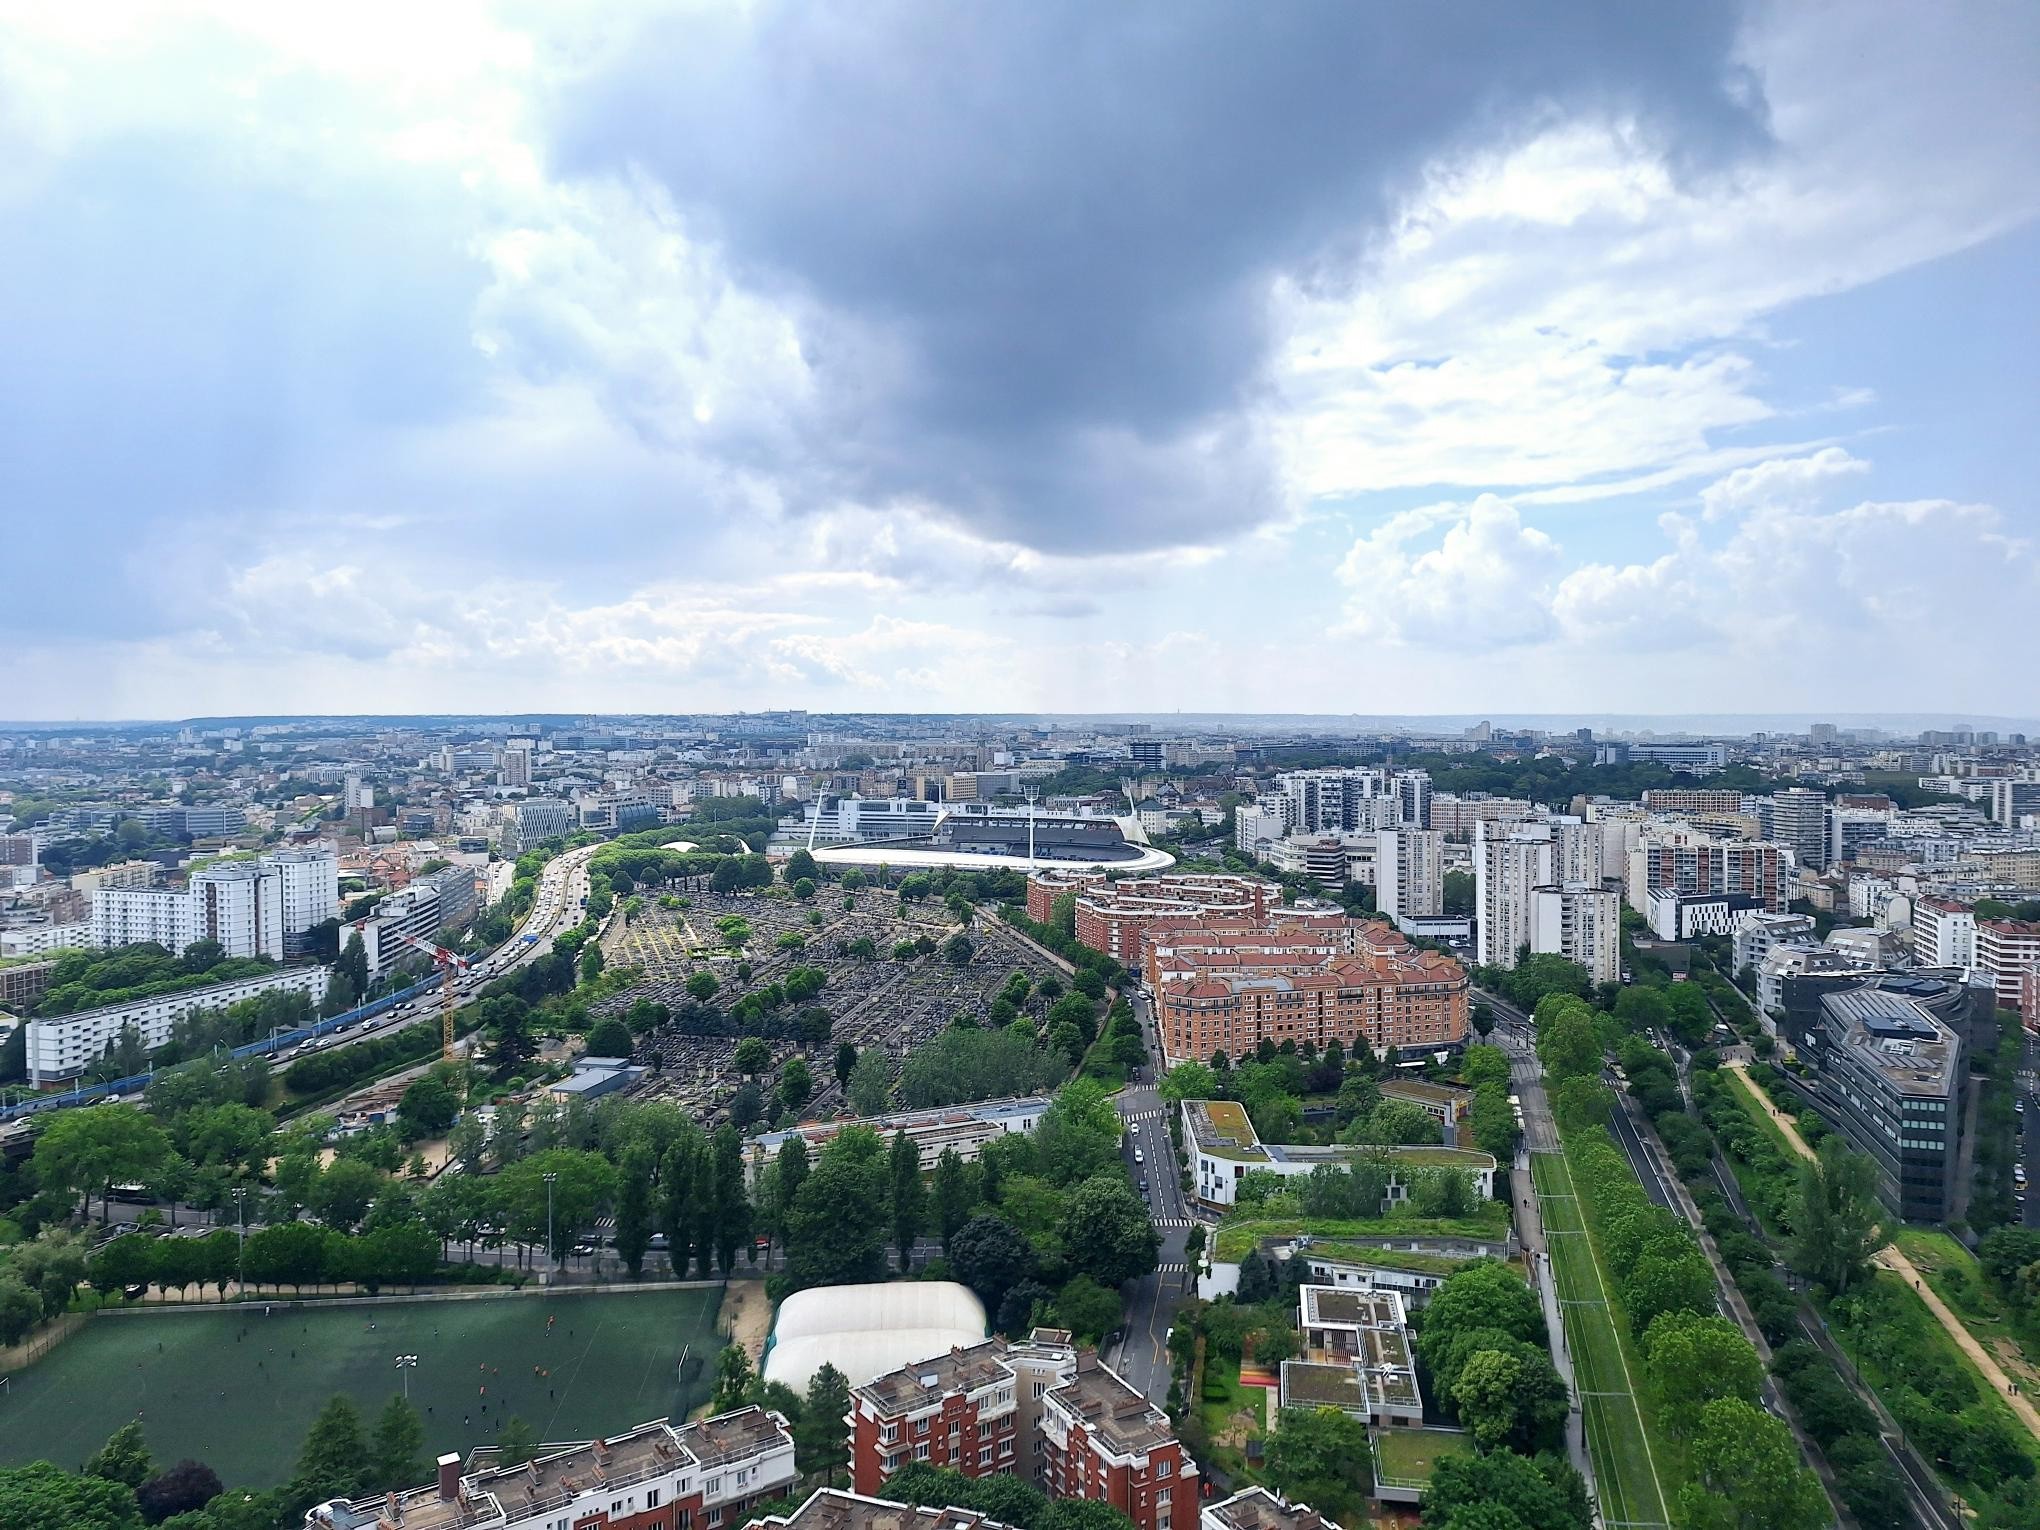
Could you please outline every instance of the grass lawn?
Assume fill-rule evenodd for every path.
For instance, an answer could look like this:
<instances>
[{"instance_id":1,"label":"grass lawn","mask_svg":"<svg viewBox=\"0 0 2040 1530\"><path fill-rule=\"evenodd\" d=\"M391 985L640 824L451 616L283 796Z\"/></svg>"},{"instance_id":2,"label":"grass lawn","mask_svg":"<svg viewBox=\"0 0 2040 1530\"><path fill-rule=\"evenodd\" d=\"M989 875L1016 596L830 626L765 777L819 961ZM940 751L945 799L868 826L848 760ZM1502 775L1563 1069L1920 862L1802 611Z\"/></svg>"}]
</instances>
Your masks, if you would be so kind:
<instances>
[{"instance_id":1,"label":"grass lawn","mask_svg":"<svg viewBox=\"0 0 2040 1530\"><path fill-rule=\"evenodd\" d=\"M414 1352L409 1394L426 1421L426 1457L492 1442L506 1415L520 1415L545 1440L592 1437L660 1417L680 1417L712 1389L718 1288L542 1298L510 1296L290 1311L282 1302L264 1319L261 1307L100 1317L39 1362L15 1374L0 1403L0 1463L14 1465L42 1459L73 1470L120 1425L140 1416L149 1445L159 1464L190 1457L209 1463L229 1486L265 1488L288 1479L313 1416L336 1391L351 1396L368 1420L403 1386L394 1357ZM687 1348L705 1362L689 1385L678 1380L678 1361Z\"/></svg>"},{"instance_id":2,"label":"grass lawn","mask_svg":"<svg viewBox=\"0 0 2040 1530\"><path fill-rule=\"evenodd\" d=\"M1226 1219L1218 1228L1213 1258L1222 1262L1237 1262L1263 1238L1289 1238L1304 1233L1327 1240L1373 1237L1409 1239L1448 1238L1499 1241L1506 1235L1509 1224L1508 1207L1501 1202L1480 1202L1473 1213L1460 1218L1425 1218L1411 1214L1356 1220L1254 1215L1252 1210Z\"/></svg>"},{"instance_id":3,"label":"grass lawn","mask_svg":"<svg viewBox=\"0 0 2040 1530\"><path fill-rule=\"evenodd\" d=\"M1670 1470L1654 1453L1637 1393L1642 1371L1622 1332L1623 1319L1606 1280L1564 1157L1558 1154L1532 1154L1532 1172L1551 1255L1552 1266L1601 1507L1610 1524L1669 1525Z\"/></svg>"},{"instance_id":4,"label":"grass lawn","mask_svg":"<svg viewBox=\"0 0 2040 1530\"><path fill-rule=\"evenodd\" d=\"M1207 1358L1203 1380L1204 1394L1198 1401L1199 1413L1211 1444L1212 1462L1243 1486L1252 1478L1245 1465L1244 1438L1263 1438L1266 1434L1266 1389L1241 1385L1236 1364ZM1243 1427L1236 1415L1245 1410L1252 1420Z\"/></svg>"},{"instance_id":5,"label":"grass lawn","mask_svg":"<svg viewBox=\"0 0 2040 1530\"><path fill-rule=\"evenodd\" d=\"M1396 1483L1427 1483L1438 1461L1449 1455L1469 1453L1473 1450L1472 1437L1464 1432L1438 1429L1395 1429L1376 1430L1372 1438L1377 1478L1382 1481Z\"/></svg>"},{"instance_id":6,"label":"grass lawn","mask_svg":"<svg viewBox=\"0 0 2040 1530\"><path fill-rule=\"evenodd\" d=\"M1944 1232L1920 1228L1907 1228L1899 1230L1894 1241L1974 1336L2024 1388L2040 1384L2040 1373L2028 1356L2029 1337L2018 1329L2001 1299L1990 1286L1974 1256L1962 1244Z\"/></svg>"}]
</instances>

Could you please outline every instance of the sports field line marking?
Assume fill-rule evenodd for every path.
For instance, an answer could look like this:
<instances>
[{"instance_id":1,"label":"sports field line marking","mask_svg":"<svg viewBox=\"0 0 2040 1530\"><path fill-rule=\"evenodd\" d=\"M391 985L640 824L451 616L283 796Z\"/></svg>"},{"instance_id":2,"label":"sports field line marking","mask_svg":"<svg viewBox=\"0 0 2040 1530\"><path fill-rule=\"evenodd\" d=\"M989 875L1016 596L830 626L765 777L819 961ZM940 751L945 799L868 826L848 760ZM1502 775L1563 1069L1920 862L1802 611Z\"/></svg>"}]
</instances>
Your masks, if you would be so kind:
<instances>
[{"instance_id":1,"label":"sports field line marking","mask_svg":"<svg viewBox=\"0 0 2040 1530\"><path fill-rule=\"evenodd\" d=\"M1642 1425L1640 1406L1636 1404L1633 1378L1630 1373L1620 1334L1614 1334L1615 1348L1631 1404L1637 1416L1637 1437L1642 1445L1647 1465L1651 1473L1663 1518L1659 1523L1670 1524L1669 1511L1647 1430ZM1590 1248L1590 1261L1604 1304L1609 1300L1598 1258ZM1561 1154L1557 1161L1563 1169L1569 1186L1573 1183L1569 1165Z\"/></svg>"}]
</instances>

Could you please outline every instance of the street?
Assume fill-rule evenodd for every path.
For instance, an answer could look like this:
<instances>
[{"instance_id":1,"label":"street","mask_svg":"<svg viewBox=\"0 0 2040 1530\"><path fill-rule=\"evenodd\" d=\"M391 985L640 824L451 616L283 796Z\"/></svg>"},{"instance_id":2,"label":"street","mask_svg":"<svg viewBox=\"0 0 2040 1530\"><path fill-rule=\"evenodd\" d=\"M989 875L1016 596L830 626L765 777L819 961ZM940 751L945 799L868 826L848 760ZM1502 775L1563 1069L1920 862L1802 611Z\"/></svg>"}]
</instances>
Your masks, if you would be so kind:
<instances>
[{"instance_id":1,"label":"street","mask_svg":"<svg viewBox=\"0 0 2040 1530\"><path fill-rule=\"evenodd\" d=\"M1170 1378L1167 1338L1176 1310L1188 1293L1187 1238L1192 1219L1180 1187L1180 1167L1168 1132L1167 1107L1153 1083L1161 1056L1146 999L1131 995L1134 1013L1149 1049L1150 1061L1117 1097L1117 1109L1128 1130L1122 1142L1122 1158L1135 1186L1147 1183L1146 1201L1161 1240L1157 1269L1137 1282L1128 1301L1123 1337L1107 1358L1120 1375L1155 1402L1166 1399Z\"/></svg>"}]
</instances>

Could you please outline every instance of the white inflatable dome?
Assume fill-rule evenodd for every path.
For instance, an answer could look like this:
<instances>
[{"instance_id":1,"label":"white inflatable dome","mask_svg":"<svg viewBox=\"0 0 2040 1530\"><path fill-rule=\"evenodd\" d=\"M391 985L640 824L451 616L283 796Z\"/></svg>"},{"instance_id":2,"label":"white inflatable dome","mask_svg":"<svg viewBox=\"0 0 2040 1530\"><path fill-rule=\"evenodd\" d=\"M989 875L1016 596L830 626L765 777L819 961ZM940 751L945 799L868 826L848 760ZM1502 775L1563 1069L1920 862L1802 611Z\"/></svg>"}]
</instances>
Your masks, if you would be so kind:
<instances>
[{"instance_id":1,"label":"white inflatable dome","mask_svg":"<svg viewBox=\"0 0 2040 1530\"><path fill-rule=\"evenodd\" d=\"M966 1287L952 1282L898 1282L809 1289L790 1296L780 1307L764 1369L765 1378L804 1392L814 1372L826 1361L844 1373L853 1387L912 1363L984 1339L988 1329L983 1303Z\"/></svg>"}]
</instances>

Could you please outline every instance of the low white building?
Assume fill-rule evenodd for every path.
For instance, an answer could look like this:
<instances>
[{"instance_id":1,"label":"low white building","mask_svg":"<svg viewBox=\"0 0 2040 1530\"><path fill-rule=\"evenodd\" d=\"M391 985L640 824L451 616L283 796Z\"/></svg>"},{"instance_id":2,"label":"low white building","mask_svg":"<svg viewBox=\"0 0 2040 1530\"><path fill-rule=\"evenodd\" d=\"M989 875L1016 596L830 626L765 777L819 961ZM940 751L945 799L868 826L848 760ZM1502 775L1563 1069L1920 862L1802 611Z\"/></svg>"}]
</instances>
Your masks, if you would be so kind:
<instances>
[{"instance_id":1,"label":"low white building","mask_svg":"<svg viewBox=\"0 0 2040 1530\"><path fill-rule=\"evenodd\" d=\"M1406 1199L1408 1183L1424 1170L1443 1169L1465 1173L1476 1196L1491 1199L1497 1163L1491 1155L1475 1150L1435 1146L1361 1147L1262 1144L1243 1107L1232 1101L1186 1100L1181 1107L1184 1145L1195 1198L1208 1208L1221 1209L1235 1204L1238 1183L1250 1172L1261 1171L1284 1177L1308 1176L1322 1166L1343 1167L1360 1160L1379 1160L1391 1172L1384 1207Z\"/></svg>"},{"instance_id":2,"label":"low white building","mask_svg":"<svg viewBox=\"0 0 2040 1530\"><path fill-rule=\"evenodd\" d=\"M317 1002L325 994L330 974L325 967L310 966L287 969L175 993L29 1022L26 1043L26 1063L31 1084L38 1087L75 1078L119 1041L124 1030L133 1026L145 1048L152 1050L168 1042L176 1019L193 1012L225 1008L268 992L298 992Z\"/></svg>"},{"instance_id":3,"label":"low white building","mask_svg":"<svg viewBox=\"0 0 2040 1530\"><path fill-rule=\"evenodd\" d=\"M1804 914L1759 912L1744 920L1735 932L1733 939L1734 974L1739 975L1746 969L1759 969L1768 953L1779 944L1814 941L1816 926L1812 917Z\"/></svg>"}]
</instances>

